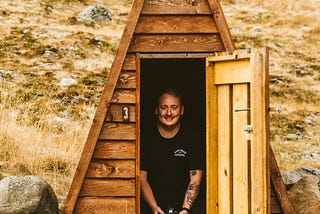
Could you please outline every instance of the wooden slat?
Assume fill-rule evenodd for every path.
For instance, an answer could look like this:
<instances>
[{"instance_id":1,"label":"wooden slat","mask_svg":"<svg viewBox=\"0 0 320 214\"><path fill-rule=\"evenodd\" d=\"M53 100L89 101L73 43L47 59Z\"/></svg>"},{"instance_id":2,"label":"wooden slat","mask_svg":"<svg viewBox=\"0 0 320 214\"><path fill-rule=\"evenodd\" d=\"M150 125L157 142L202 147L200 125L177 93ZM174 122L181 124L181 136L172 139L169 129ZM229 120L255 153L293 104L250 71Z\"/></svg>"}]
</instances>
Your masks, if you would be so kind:
<instances>
[{"instance_id":1,"label":"wooden slat","mask_svg":"<svg viewBox=\"0 0 320 214\"><path fill-rule=\"evenodd\" d=\"M248 72L250 62L248 58L243 60L238 60L235 64L235 61L225 61L217 62L214 64L215 70L215 74L214 78L215 84L225 84L242 83L246 83L251 81L251 77L250 72Z\"/></svg>"},{"instance_id":2,"label":"wooden slat","mask_svg":"<svg viewBox=\"0 0 320 214\"><path fill-rule=\"evenodd\" d=\"M208 16L187 16L183 15L179 16L175 16L171 15L172 16L142 16L139 21L139 23L134 33L143 33L147 34L158 33L218 33L217 26L216 28L215 22L212 16L206 15Z\"/></svg>"},{"instance_id":3,"label":"wooden slat","mask_svg":"<svg viewBox=\"0 0 320 214\"><path fill-rule=\"evenodd\" d=\"M129 119L124 122L135 122L136 120L136 110L135 105L127 104L116 104L112 103L109 107L108 112L106 116L106 121L116 122L120 122L124 121L123 116L124 112L124 108L128 108L129 112Z\"/></svg>"},{"instance_id":4,"label":"wooden slat","mask_svg":"<svg viewBox=\"0 0 320 214\"><path fill-rule=\"evenodd\" d=\"M102 128L99 138L99 139L104 140L135 140L136 135L135 124L133 123L118 123L106 122Z\"/></svg>"},{"instance_id":5,"label":"wooden slat","mask_svg":"<svg viewBox=\"0 0 320 214\"><path fill-rule=\"evenodd\" d=\"M218 197L218 159L217 155L218 151L218 122L217 118L218 112L217 105L217 89L214 84L213 77L214 72L213 71L213 67L209 61L207 61L206 70L207 68L207 74L206 78L207 82L206 87L207 103L206 101L207 117L207 136L206 140L207 144L206 150L207 158L206 165L207 163L207 192L206 196L207 209L208 213L218 213L219 208Z\"/></svg>"},{"instance_id":6,"label":"wooden slat","mask_svg":"<svg viewBox=\"0 0 320 214\"><path fill-rule=\"evenodd\" d=\"M135 104L136 100L136 94L135 90L129 90L117 89L114 93L111 100L112 103L120 103Z\"/></svg>"},{"instance_id":7,"label":"wooden slat","mask_svg":"<svg viewBox=\"0 0 320 214\"><path fill-rule=\"evenodd\" d=\"M122 70L128 71L131 70L136 70L136 63L135 54L130 54L129 52L126 56L123 66Z\"/></svg>"},{"instance_id":8,"label":"wooden slat","mask_svg":"<svg viewBox=\"0 0 320 214\"><path fill-rule=\"evenodd\" d=\"M119 43L119 47L116 54L115 58L111 67L110 74L106 82L105 87L100 100L90 131L77 167L64 207L63 213L72 213L74 209L84 178L96 145L102 127L105 120L106 112L116 86L118 78L124 62L127 52L129 46L139 17L145 0L135 0L132 6L131 11L128 16L127 23L122 36Z\"/></svg>"},{"instance_id":9,"label":"wooden slat","mask_svg":"<svg viewBox=\"0 0 320 214\"><path fill-rule=\"evenodd\" d=\"M289 214L294 213L294 210L292 205L288 197L285 186L283 182L282 177L275 158L272 148L270 147L269 153L270 157L270 174L272 182L272 183L274 186L277 197L280 203L282 209L285 214Z\"/></svg>"},{"instance_id":10,"label":"wooden slat","mask_svg":"<svg viewBox=\"0 0 320 214\"><path fill-rule=\"evenodd\" d=\"M203 52L224 51L222 43L218 34L197 34L193 35L185 34L179 35L136 35L131 44L129 50L131 52L139 52L143 53L150 52Z\"/></svg>"},{"instance_id":11,"label":"wooden slat","mask_svg":"<svg viewBox=\"0 0 320 214\"><path fill-rule=\"evenodd\" d=\"M133 160L106 160L92 159L87 172L86 177L89 178L135 178L135 161Z\"/></svg>"},{"instance_id":12,"label":"wooden slat","mask_svg":"<svg viewBox=\"0 0 320 214\"><path fill-rule=\"evenodd\" d=\"M253 134L251 142L251 178L253 182L251 182L251 213L267 213L268 205L267 206L268 199L267 192L268 194L267 185L267 150L267 141L266 137L267 133L266 126L266 103L264 95L264 84L265 74L263 69L263 65L262 56L258 53L253 53L250 59L250 71L252 80L250 86L251 118L251 122L253 129Z\"/></svg>"},{"instance_id":13,"label":"wooden slat","mask_svg":"<svg viewBox=\"0 0 320 214\"><path fill-rule=\"evenodd\" d=\"M126 180L122 179L108 179L110 180L102 179L85 179L83 183L83 185L80 192L80 196L98 197L113 196L117 196L128 197L135 196L135 180L133 179Z\"/></svg>"},{"instance_id":14,"label":"wooden slat","mask_svg":"<svg viewBox=\"0 0 320 214\"><path fill-rule=\"evenodd\" d=\"M141 61L140 54L137 54L136 57L137 76L136 97L136 142L138 142L136 145L135 149L136 153L136 181L140 181L140 156L141 158L140 151L140 130L141 126L140 115L141 110L140 108L140 104L141 84ZM137 214L141 213L140 211L140 207L141 189L140 182L136 182L136 212Z\"/></svg>"},{"instance_id":15,"label":"wooden slat","mask_svg":"<svg viewBox=\"0 0 320 214\"><path fill-rule=\"evenodd\" d=\"M211 12L208 4L207 1L203 0L194 0L190 1L182 0L145 0L145 2L144 6L142 10L142 14L210 14Z\"/></svg>"},{"instance_id":16,"label":"wooden slat","mask_svg":"<svg viewBox=\"0 0 320 214\"><path fill-rule=\"evenodd\" d=\"M219 213L228 214L232 214L232 163L232 142L231 137L232 129L231 125L232 123L231 118L232 104L231 99L232 93L229 85L218 86L218 148L218 174L219 206Z\"/></svg>"},{"instance_id":17,"label":"wooden slat","mask_svg":"<svg viewBox=\"0 0 320 214\"><path fill-rule=\"evenodd\" d=\"M103 158L108 159L132 159L136 158L135 153L135 141L99 141L96 147L93 157L103 159Z\"/></svg>"},{"instance_id":18,"label":"wooden slat","mask_svg":"<svg viewBox=\"0 0 320 214\"><path fill-rule=\"evenodd\" d=\"M215 22L219 31L224 48L225 51L233 51L235 50L235 46L232 38L231 33L228 27L227 22L220 4L218 0L212 0L208 1L215 20Z\"/></svg>"},{"instance_id":19,"label":"wooden slat","mask_svg":"<svg viewBox=\"0 0 320 214\"><path fill-rule=\"evenodd\" d=\"M122 197L113 198L109 197L97 198L80 197L77 202L76 207L74 214L115 214L115 210L117 214L126 214L135 213L135 199L131 197L126 198Z\"/></svg>"},{"instance_id":20,"label":"wooden slat","mask_svg":"<svg viewBox=\"0 0 320 214\"><path fill-rule=\"evenodd\" d=\"M233 210L238 213L247 213L249 208L249 199L250 197L249 192L248 163L248 143L246 138L244 129L248 124L248 112L244 111L236 112L235 109L245 108L249 108L248 103L248 84L233 84L233 108L234 106L233 115Z\"/></svg>"},{"instance_id":21,"label":"wooden slat","mask_svg":"<svg viewBox=\"0 0 320 214\"><path fill-rule=\"evenodd\" d=\"M136 73L134 72L130 72L124 71L120 74L116 88L117 87L119 89L135 89L136 87Z\"/></svg>"}]
</instances>

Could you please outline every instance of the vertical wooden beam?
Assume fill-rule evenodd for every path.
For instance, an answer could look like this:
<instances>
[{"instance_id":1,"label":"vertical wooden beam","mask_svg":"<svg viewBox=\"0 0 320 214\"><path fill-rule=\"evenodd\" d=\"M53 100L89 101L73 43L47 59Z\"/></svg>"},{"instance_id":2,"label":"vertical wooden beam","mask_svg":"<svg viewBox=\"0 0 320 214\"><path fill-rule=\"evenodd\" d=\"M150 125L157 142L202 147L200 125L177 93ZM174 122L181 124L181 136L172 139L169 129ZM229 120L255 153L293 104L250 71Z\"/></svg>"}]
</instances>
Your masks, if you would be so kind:
<instances>
[{"instance_id":1,"label":"vertical wooden beam","mask_svg":"<svg viewBox=\"0 0 320 214\"><path fill-rule=\"evenodd\" d=\"M114 60L100 100L91 128L80 159L67 197L63 213L73 213L85 176L97 142L107 111L107 110L120 74L131 40L143 6L144 0L135 0L132 7L130 14L129 14L127 23L120 41L118 50Z\"/></svg>"},{"instance_id":2,"label":"vertical wooden beam","mask_svg":"<svg viewBox=\"0 0 320 214\"><path fill-rule=\"evenodd\" d=\"M136 57L136 214L140 214L140 196L141 198L140 191L140 123L140 96L141 92L140 83L141 67L140 58L140 54L137 54Z\"/></svg>"},{"instance_id":3,"label":"vertical wooden beam","mask_svg":"<svg viewBox=\"0 0 320 214\"><path fill-rule=\"evenodd\" d=\"M207 212L209 214L218 213L219 209L218 196L218 162L217 158L218 148L218 140L217 136L218 132L217 111L217 88L214 82L214 67L212 63L207 60L206 65L207 70L206 85L206 95L207 101L206 105L207 113L207 125L206 129L207 133L207 140L206 138L207 146L207 152L206 150L207 156L207 195L206 193Z\"/></svg>"},{"instance_id":4,"label":"vertical wooden beam","mask_svg":"<svg viewBox=\"0 0 320 214\"><path fill-rule=\"evenodd\" d=\"M232 38L231 33L228 27L227 21L226 20L221 6L218 0L208 0L209 5L213 14L214 18L215 21L223 43L224 47L226 51L231 51L231 52L235 50L235 46L233 41Z\"/></svg>"},{"instance_id":5,"label":"vertical wooden beam","mask_svg":"<svg viewBox=\"0 0 320 214\"><path fill-rule=\"evenodd\" d=\"M266 151L266 134L267 130L265 130L266 116L265 107L264 92L264 85L263 78L264 80L263 65L263 55L256 53L251 53L250 64L251 82L250 86L251 106L251 124L253 128L253 133L251 143L251 210L252 213L256 213L267 214L267 181L266 176L267 171L266 166L267 162Z\"/></svg>"},{"instance_id":6,"label":"vertical wooden beam","mask_svg":"<svg viewBox=\"0 0 320 214\"><path fill-rule=\"evenodd\" d=\"M238 213L248 213L249 203L249 180L248 175L249 171L248 167L249 163L248 156L248 142L244 130L248 124L248 111L236 111L236 109L244 109L248 108L248 83L242 84L233 84L233 108L234 106L233 115L233 210Z\"/></svg>"},{"instance_id":7,"label":"vertical wooden beam","mask_svg":"<svg viewBox=\"0 0 320 214\"><path fill-rule=\"evenodd\" d=\"M229 214L233 213L232 210L232 160L233 162L232 153L232 95L231 86L226 84L227 85L218 85L218 115L217 113L218 120L218 187L219 191L218 195L219 201L219 213L224 214Z\"/></svg>"}]
</instances>

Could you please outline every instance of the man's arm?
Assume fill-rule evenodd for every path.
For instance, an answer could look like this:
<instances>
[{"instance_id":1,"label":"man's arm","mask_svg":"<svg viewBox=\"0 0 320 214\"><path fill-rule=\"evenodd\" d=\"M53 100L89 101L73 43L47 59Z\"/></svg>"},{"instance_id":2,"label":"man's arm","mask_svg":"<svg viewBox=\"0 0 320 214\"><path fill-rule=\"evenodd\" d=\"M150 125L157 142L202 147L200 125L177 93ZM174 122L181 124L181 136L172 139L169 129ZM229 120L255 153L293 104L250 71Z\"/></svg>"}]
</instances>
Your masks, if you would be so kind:
<instances>
[{"instance_id":1,"label":"man's arm","mask_svg":"<svg viewBox=\"0 0 320 214\"><path fill-rule=\"evenodd\" d=\"M143 197L144 199L150 207L152 209L152 213L155 214L165 214L157 204L157 203L153 194L152 189L149 183L148 184L147 175L147 171L144 171L140 170L140 184L142 192Z\"/></svg>"},{"instance_id":2,"label":"man's arm","mask_svg":"<svg viewBox=\"0 0 320 214\"><path fill-rule=\"evenodd\" d=\"M199 194L201 179L202 181L203 171L201 170L191 170L189 173L190 177L190 181L188 186L187 189L182 207L187 209L183 210L180 211L179 214L186 214L189 212L186 210L191 210L192 207Z\"/></svg>"}]
</instances>

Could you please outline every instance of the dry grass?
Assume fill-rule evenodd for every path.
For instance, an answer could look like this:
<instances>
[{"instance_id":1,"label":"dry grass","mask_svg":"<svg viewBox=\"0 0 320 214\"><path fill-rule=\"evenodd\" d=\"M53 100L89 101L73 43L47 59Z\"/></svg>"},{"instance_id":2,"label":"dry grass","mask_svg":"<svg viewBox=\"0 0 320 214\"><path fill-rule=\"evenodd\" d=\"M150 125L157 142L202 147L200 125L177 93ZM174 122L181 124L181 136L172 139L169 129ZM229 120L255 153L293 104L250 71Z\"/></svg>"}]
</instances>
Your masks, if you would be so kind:
<instances>
[{"instance_id":1,"label":"dry grass","mask_svg":"<svg viewBox=\"0 0 320 214\"><path fill-rule=\"evenodd\" d=\"M103 87L104 81L108 74L132 1L128 0L117 1L65 0L32 0L28 1L6 0L0 11L0 76L3 81L0 84L0 174L30 174L44 176L53 187L58 195L66 195L85 140ZM303 165L309 165L320 168L320 152L319 148L320 138L319 128L320 124L320 110L318 106L320 99L320 50L319 43L320 4L318 0L297 1L273 0L269 1L259 0L221 0L223 8L236 43L237 48L244 48L266 46L270 47L270 101L272 106L281 105L283 111L279 114L271 113L271 142L281 170L291 170ZM104 3L112 12L115 18L111 23L90 25L74 22L74 17L88 5L94 2ZM74 85L60 86L60 81L64 78L73 78L78 82ZM47 51L54 53L55 58L47 58L42 55ZM288 139L289 134L302 134L295 139Z\"/></svg>"}]
</instances>

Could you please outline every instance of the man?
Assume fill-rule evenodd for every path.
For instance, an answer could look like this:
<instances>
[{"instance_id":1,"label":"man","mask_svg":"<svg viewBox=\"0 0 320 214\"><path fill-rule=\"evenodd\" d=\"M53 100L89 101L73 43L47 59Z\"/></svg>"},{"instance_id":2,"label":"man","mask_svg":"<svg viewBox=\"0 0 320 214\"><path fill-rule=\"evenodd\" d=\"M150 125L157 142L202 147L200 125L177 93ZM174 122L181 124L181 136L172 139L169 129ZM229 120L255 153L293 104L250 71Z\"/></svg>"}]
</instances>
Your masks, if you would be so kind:
<instances>
[{"instance_id":1,"label":"man","mask_svg":"<svg viewBox=\"0 0 320 214\"><path fill-rule=\"evenodd\" d=\"M141 214L164 214L170 209L175 211L180 214L189 214L192 212L196 214L204 214L206 211L196 211L194 206L200 190L200 186L203 175L203 152L200 141L202 137L196 135L192 129L188 130L181 123L181 118L184 113L184 105L182 104L181 95L173 89L168 89L162 93L155 108L155 114L157 117L157 122L156 127L142 129L141 134L141 163L140 180L142 197L141 204Z\"/></svg>"}]
</instances>

